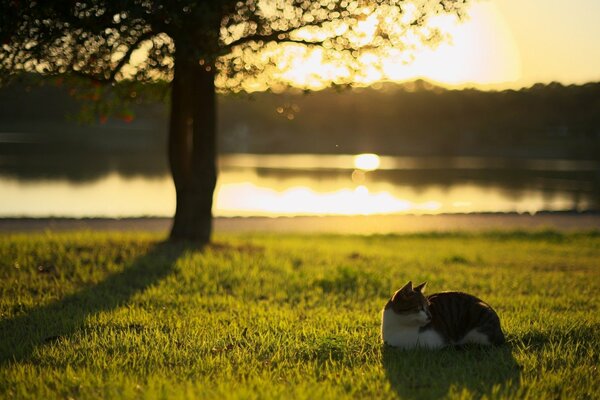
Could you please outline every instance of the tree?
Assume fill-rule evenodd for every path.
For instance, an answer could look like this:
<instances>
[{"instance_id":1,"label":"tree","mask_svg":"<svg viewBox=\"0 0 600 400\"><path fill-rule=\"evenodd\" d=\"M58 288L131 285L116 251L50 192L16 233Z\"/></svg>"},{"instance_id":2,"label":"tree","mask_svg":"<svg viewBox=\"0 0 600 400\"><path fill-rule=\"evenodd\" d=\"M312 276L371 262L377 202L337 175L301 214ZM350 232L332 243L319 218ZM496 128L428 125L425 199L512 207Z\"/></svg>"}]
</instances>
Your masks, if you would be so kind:
<instances>
[{"instance_id":1,"label":"tree","mask_svg":"<svg viewBox=\"0 0 600 400\"><path fill-rule=\"evenodd\" d=\"M440 14L463 15L467 0L314 0L122 0L34 1L0 0L0 80L4 81L23 72L35 72L48 75L72 74L105 84L128 80L143 82L164 79L171 80L171 105L168 149L170 166L176 190L176 211L170 237L205 243L210 240L212 221L212 201L216 178L216 90L241 90L246 80L279 66L277 60L286 44L322 49L329 60L347 68L346 83L351 81L353 72L361 71L360 56L381 49L400 49L407 54L419 44L437 42L442 38L441 30L427 25L431 17Z\"/></svg>"}]
</instances>

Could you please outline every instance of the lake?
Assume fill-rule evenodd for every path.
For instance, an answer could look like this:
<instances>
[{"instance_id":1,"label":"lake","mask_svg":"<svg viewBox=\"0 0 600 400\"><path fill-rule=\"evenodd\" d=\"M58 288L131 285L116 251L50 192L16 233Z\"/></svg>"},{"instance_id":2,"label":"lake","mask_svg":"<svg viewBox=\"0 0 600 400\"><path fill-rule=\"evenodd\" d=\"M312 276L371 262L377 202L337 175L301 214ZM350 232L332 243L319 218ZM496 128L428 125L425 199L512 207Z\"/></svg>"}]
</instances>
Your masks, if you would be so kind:
<instances>
[{"instance_id":1,"label":"lake","mask_svg":"<svg viewBox=\"0 0 600 400\"><path fill-rule=\"evenodd\" d=\"M490 212L590 211L600 209L600 162L592 160L518 159L467 157L400 157L371 155L263 154L224 154L219 159L219 177L215 195L214 215L220 216L368 215L379 214L424 214ZM0 155L0 216L50 216L83 217L171 216L175 209L175 191L163 156L152 154L120 154L100 155L36 154Z\"/></svg>"}]
</instances>

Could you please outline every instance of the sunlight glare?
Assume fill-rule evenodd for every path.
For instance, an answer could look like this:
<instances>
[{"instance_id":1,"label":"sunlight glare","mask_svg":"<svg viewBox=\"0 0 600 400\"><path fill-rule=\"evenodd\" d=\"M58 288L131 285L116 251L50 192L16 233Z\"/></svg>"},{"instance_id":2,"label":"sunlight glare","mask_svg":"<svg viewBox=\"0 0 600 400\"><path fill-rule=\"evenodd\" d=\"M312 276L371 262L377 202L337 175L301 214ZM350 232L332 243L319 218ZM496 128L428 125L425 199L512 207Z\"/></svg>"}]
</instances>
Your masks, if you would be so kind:
<instances>
[{"instance_id":1,"label":"sunlight glare","mask_svg":"<svg viewBox=\"0 0 600 400\"><path fill-rule=\"evenodd\" d=\"M403 81L421 78L447 85L462 86L474 83L490 85L518 80L521 75L521 64L517 44L501 14L493 3L474 3L469 10L470 18L459 24L454 17L446 16L438 16L432 20L432 26L438 27L449 34L450 40L440 44L436 49L424 48L415 51L414 60L407 62L405 53L398 49L391 49L386 56L381 59L383 74L387 79L394 81Z\"/></svg>"}]
</instances>

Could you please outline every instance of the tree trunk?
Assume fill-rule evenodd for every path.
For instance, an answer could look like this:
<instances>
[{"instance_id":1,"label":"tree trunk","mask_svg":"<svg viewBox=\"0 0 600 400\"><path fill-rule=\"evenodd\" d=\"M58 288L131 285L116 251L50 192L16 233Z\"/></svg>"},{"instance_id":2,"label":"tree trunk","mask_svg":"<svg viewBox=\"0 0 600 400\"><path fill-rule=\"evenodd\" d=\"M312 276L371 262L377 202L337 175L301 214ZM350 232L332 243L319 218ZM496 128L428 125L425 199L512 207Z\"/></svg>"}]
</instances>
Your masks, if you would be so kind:
<instances>
[{"instance_id":1,"label":"tree trunk","mask_svg":"<svg viewBox=\"0 0 600 400\"><path fill-rule=\"evenodd\" d=\"M212 226L212 212L213 194L216 182L216 98L214 80L216 71L212 65L202 65L184 49L176 49L174 75L172 83L169 137L169 163L176 191L176 210L170 235L170 240L184 240L204 244L210 241Z\"/></svg>"}]
</instances>

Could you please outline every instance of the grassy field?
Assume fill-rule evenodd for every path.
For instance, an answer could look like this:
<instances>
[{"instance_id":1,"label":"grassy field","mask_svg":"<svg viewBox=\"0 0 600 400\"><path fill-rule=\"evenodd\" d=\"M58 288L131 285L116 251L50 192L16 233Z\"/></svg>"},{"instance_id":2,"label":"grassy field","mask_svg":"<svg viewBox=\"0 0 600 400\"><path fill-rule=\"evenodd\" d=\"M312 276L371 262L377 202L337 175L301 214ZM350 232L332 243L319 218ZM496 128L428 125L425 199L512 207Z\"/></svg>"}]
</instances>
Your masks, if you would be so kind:
<instances>
[{"instance_id":1,"label":"grassy field","mask_svg":"<svg viewBox=\"0 0 600 400\"><path fill-rule=\"evenodd\" d=\"M385 236L231 235L217 237L215 244L202 250L161 243L161 237L148 234L101 234L95 233L4 235L0 239L0 398L63 399L118 398L250 398L338 399L343 398L508 398L600 398L600 233L513 232L476 234L434 234ZM461 290L480 296L498 310L509 344L503 348L430 351L401 351L382 347L379 336L380 311L392 292L408 280L429 282L428 291Z\"/></svg>"}]
</instances>

